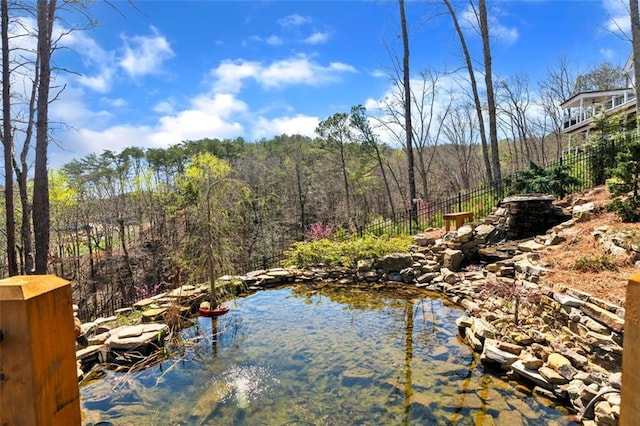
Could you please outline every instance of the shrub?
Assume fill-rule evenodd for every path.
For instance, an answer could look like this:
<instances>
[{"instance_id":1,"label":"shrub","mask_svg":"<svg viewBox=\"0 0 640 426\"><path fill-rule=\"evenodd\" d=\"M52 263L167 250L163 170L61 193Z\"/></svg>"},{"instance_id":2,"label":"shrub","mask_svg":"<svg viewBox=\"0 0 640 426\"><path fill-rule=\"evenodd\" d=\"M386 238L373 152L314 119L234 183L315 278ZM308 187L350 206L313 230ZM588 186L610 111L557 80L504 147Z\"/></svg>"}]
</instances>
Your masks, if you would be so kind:
<instances>
[{"instance_id":1,"label":"shrub","mask_svg":"<svg viewBox=\"0 0 640 426\"><path fill-rule=\"evenodd\" d=\"M615 200L607 206L608 210L615 212L623 222L636 222L640 221L640 198L639 194L640 178L640 139L635 139L625 145L624 150L619 152L616 156L616 167L611 169L612 179L607 181L607 185L613 194L617 196L631 192L633 194L624 199L619 199Z\"/></svg>"},{"instance_id":2,"label":"shrub","mask_svg":"<svg viewBox=\"0 0 640 426\"><path fill-rule=\"evenodd\" d=\"M629 197L625 199L617 199L613 201L607 205L607 210L616 213L622 222L631 223L640 222L640 197Z\"/></svg>"},{"instance_id":3,"label":"shrub","mask_svg":"<svg viewBox=\"0 0 640 426\"><path fill-rule=\"evenodd\" d=\"M530 161L529 169L516 172L515 178L512 180L509 178L505 179L508 189L509 195L528 193L545 193L554 194L563 197L566 189L571 186L580 184L580 180L570 174L571 166L567 165L561 165L545 168Z\"/></svg>"},{"instance_id":4,"label":"shrub","mask_svg":"<svg viewBox=\"0 0 640 426\"><path fill-rule=\"evenodd\" d=\"M405 236L379 238L371 235L344 241L331 241L327 239L305 242L294 243L285 253L284 265L305 268L309 268L314 266L337 267L353 267L360 259L378 258L394 252L407 252L412 242L411 237Z\"/></svg>"},{"instance_id":5,"label":"shrub","mask_svg":"<svg viewBox=\"0 0 640 426\"><path fill-rule=\"evenodd\" d=\"M611 257L612 256L603 255L601 256L595 256L591 257L587 256L583 256L577 259L574 263L572 269L582 272L598 272L606 270L615 271L619 268Z\"/></svg>"},{"instance_id":6,"label":"shrub","mask_svg":"<svg viewBox=\"0 0 640 426\"><path fill-rule=\"evenodd\" d=\"M333 238L334 230L334 226L330 224L325 224L321 222L317 222L310 226L309 235L312 240L329 239Z\"/></svg>"}]
</instances>

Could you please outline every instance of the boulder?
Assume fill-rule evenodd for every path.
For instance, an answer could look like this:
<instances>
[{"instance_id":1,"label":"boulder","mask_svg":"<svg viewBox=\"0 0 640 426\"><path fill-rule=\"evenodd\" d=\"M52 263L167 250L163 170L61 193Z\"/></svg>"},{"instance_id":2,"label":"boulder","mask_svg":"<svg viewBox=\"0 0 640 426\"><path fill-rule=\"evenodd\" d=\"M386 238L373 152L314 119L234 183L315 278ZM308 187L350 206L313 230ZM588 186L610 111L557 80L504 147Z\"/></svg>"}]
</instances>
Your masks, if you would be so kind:
<instances>
[{"instance_id":1,"label":"boulder","mask_svg":"<svg viewBox=\"0 0 640 426\"><path fill-rule=\"evenodd\" d=\"M458 271L464 259L464 253L460 250L447 249L444 251L443 262L443 267L448 269L452 271Z\"/></svg>"},{"instance_id":2,"label":"boulder","mask_svg":"<svg viewBox=\"0 0 640 426\"><path fill-rule=\"evenodd\" d=\"M559 385L569 383L569 381L553 369L545 366L538 369L538 373L549 383Z\"/></svg>"},{"instance_id":3,"label":"boulder","mask_svg":"<svg viewBox=\"0 0 640 426\"><path fill-rule=\"evenodd\" d=\"M584 222L590 220L595 210L595 204L591 202L579 205L576 205L573 207L572 218L575 222Z\"/></svg>"},{"instance_id":4,"label":"boulder","mask_svg":"<svg viewBox=\"0 0 640 426\"><path fill-rule=\"evenodd\" d=\"M526 368L532 370L537 370L541 367L543 366L543 361L535 356L530 355L521 359L522 365Z\"/></svg>"},{"instance_id":5,"label":"boulder","mask_svg":"<svg viewBox=\"0 0 640 426\"><path fill-rule=\"evenodd\" d=\"M481 241L481 242L485 242L489 239L490 235L496 231L496 227L490 224L481 224L474 229L475 237L477 239Z\"/></svg>"},{"instance_id":6,"label":"boulder","mask_svg":"<svg viewBox=\"0 0 640 426\"><path fill-rule=\"evenodd\" d=\"M499 342L493 339L485 339L484 345L480 360L484 364L497 364L502 367L506 368L518 360L518 356L510 352L502 350L498 347Z\"/></svg>"},{"instance_id":7,"label":"boulder","mask_svg":"<svg viewBox=\"0 0 640 426\"><path fill-rule=\"evenodd\" d=\"M566 365L571 365L571 363L567 358L562 355L558 353L554 352L549 355L547 361L547 366L557 371L561 366Z\"/></svg>"},{"instance_id":8,"label":"boulder","mask_svg":"<svg viewBox=\"0 0 640 426\"><path fill-rule=\"evenodd\" d=\"M465 226L462 226L456 230L456 238L458 242L463 243L469 242L473 237L473 229L472 227L468 225L463 225Z\"/></svg>"},{"instance_id":9,"label":"boulder","mask_svg":"<svg viewBox=\"0 0 640 426\"><path fill-rule=\"evenodd\" d=\"M399 272L406 268L412 267L413 261L411 254L407 253L393 253L378 259L377 265L378 269L380 269L384 272Z\"/></svg>"}]
</instances>

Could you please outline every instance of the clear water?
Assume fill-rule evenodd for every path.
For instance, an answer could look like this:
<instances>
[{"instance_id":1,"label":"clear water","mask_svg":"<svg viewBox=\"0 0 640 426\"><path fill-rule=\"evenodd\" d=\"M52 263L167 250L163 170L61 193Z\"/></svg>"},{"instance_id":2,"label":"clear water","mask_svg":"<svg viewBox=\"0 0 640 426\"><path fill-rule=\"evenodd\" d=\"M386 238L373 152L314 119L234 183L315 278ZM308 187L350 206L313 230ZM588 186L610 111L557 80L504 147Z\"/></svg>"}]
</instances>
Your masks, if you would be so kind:
<instances>
[{"instance_id":1,"label":"clear water","mask_svg":"<svg viewBox=\"0 0 640 426\"><path fill-rule=\"evenodd\" d=\"M184 346L162 364L134 374L108 372L106 376L83 387L81 393L85 425L108 421L115 425L406 425L457 424L464 425L517 424L563 425L569 423L564 411L553 407L549 401L532 397L525 390L483 370L476 357L458 338L455 320L462 312L444 305L442 301L415 294L328 288L313 290L302 286L260 292L236 302L232 311L218 319L198 318L196 325L183 331Z\"/></svg>"}]
</instances>

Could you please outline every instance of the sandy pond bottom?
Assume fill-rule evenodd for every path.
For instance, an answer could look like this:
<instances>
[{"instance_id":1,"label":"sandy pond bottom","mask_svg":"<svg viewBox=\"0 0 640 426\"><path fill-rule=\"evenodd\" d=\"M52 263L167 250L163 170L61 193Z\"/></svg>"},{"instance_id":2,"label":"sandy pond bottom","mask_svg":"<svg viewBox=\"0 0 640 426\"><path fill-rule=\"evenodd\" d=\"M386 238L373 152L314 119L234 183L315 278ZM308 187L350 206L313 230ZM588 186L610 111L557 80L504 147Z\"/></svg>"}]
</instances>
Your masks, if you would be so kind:
<instances>
[{"instance_id":1,"label":"sandy pond bottom","mask_svg":"<svg viewBox=\"0 0 640 426\"><path fill-rule=\"evenodd\" d=\"M220 319L199 318L194 326L183 331L184 345L162 364L134 374L108 372L106 376L81 387L82 407L86 424L141 425L391 425L501 424L515 426L520 424L559 425L571 424L565 412L543 399L532 397L526 390L500 378L495 371L485 371L469 348L458 339L455 319L462 313L424 295L341 289L312 290L302 286L260 292L235 302L232 311Z\"/></svg>"}]
</instances>

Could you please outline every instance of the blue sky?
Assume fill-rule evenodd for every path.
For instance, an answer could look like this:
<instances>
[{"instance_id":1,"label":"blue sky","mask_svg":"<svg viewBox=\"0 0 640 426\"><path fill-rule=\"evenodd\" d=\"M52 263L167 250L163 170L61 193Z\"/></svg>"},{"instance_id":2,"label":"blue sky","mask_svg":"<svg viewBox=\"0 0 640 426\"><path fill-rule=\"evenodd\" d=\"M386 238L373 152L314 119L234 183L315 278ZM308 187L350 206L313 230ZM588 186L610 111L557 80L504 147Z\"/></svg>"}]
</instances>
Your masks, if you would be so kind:
<instances>
[{"instance_id":1,"label":"blue sky","mask_svg":"<svg viewBox=\"0 0 640 426\"><path fill-rule=\"evenodd\" d=\"M99 25L86 31L72 33L61 42L70 48L54 53L55 65L75 72L57 74L56 83L67 87L51 108L52 119L70 127L57 129L50 153L50 166L57 167L72 159L105 149L118 151L127 146L164 147L189 139L244 137L248 142L284 133L313 135L318 122L337 112L346 112L354 104L372 104L393 90L389 76L391 64L389 49L402 55L397 1L136 1L139 12L126 1L116 0L117 11L103 2L97 2L89 9ZM495 76L505 78L517 73L527 74L533 86L563 54L573 67L585 71L604 61L624 65L631 48L615 28L628 28L624 0L508 1L500 3L489 1L493 33L493 63ZM423 2L406 2L411 42L411 67L414 74L426 69L456 69L463 65L456 36L443 9ZM466 30L474 56L480 58L480 39L468 25ZM66 28L81 19L68 15L59 28ZM462 18L468 2L453 2Z\"/></svg>"}]
</instances>

